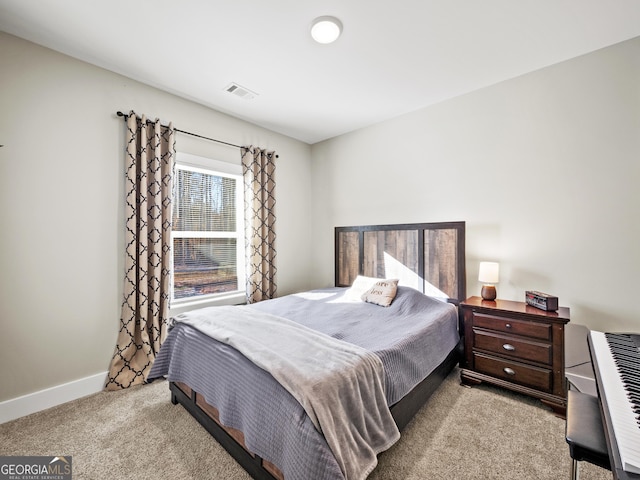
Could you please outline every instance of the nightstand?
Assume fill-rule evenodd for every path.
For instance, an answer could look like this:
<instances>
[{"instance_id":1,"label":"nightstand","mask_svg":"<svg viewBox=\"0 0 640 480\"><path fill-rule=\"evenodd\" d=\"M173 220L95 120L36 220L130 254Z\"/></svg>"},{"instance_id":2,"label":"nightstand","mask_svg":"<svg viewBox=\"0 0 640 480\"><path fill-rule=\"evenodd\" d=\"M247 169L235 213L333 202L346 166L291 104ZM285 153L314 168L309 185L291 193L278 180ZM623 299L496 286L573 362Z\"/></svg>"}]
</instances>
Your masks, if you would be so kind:
<instances>
[{"instance_id":1,"label":"nightstand","mask_svg":"<svg viewBox=\"0 0 640 480\"><path fill-rule=\"evenodd\" d=\"M479 297L471 297L459 304L464 328L464 356L461 362L461 381L466 385L485 382L535 397L553 409L557 415L564 416L566 411L566 386L564 366L564 327L570 321L569 308L561 307L556 312L548 312L520 302L502 300L486 301Z\"/></svg>"}]
</instances>

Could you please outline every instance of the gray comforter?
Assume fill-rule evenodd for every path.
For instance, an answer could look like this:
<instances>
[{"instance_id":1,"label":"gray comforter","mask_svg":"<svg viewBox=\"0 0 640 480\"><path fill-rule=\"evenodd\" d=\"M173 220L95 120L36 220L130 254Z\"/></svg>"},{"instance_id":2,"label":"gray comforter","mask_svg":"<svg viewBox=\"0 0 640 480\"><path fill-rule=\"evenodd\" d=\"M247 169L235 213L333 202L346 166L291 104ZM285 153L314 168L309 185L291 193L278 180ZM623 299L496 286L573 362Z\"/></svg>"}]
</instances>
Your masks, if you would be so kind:
<instances>
[{"instance_id":1,"label":"gray comforter","mask_svg":"<svg viewBox=\"0 0 640 480\"><path fill-rule=\"evenodd\" d=\"M347 480L364 480L377 464L377 454L387 449L400 438L400 434L385 400L383 365L379 358L361 347L339 340L290 320L244 306L204 308L176 316L174 320L192 326L214 339L235 348L257 366L270 373L302 406L316 428L325 438Z\"/></svg>"},{"instance_id":2,"label":"gray comforter","mask_svg":"<svg viewBox=\"0 0 640 480\"><path fill-rule=\"evenodd\" d=\"M188 325L178 323L170 332L157 357L148 379L165 376L171 381L184 382L203 395L208 404L217 406L222 424L244 431L246 448L279 466L287 480L330 479L343 479L344 475L325 439L316 429L297 400L270 375L256 366L234 348L214 340ZM377 355L384 365L386 400L391 407L434 369L455 346L458 341L456 310L453 306L425 296L408 287L399 287L398 294L391 306L386 308L361 302L345 301L345 289L334 288L303 293L254 304L250 308L288 318L338 339L357 345Z\"/></svg>"}]
</instances>

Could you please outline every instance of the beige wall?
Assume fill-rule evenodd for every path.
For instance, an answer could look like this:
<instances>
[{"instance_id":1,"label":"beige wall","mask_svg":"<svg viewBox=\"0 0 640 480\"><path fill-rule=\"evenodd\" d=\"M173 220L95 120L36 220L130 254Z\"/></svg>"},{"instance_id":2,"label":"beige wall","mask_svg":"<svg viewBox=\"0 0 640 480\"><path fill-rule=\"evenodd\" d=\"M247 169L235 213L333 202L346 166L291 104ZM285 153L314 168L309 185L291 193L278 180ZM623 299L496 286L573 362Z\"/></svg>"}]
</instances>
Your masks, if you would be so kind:
<instances>
[{"instance_id":1,"label":"beige wall","mask_svg":"<svg viewBox=\"0 0 640 480\"><path fill-rule=\"evenodd\" d=\"M279 157L277 165L279 293L283 294L310 288L308 247L310 240L310 145L272 132L0 32L0 145L0 220L2 245L0 249L0 401L9 399L106 371L115 345L119 322L124 260L123 180L124 176L124 121L114 113L131 110L174 123L178 128L238 144L253 144L277 150ZM177 134L177 149L211 157L239 164L239 150Z\"/></svg>"},{"instance_id":2,"label":"beige wall","mask_svg":"<svg viewBox=\"0 0 640 480\"><path fill-rule=\"evenodd\" d=\"M312 146L315 226L314 235L318 284L329 285L333 282L333 227L337 225L402 223L464 220L467 224L467 282L469 295L479 295L478 264L482 259L501 262L501 280L497 287L499 298L523 300L525 290L534 289L557 295L561 304L571 307L573 321L596 329L640 331L640 315L636 298L640 283L640 37L630 41L526 75Z\"/></svg>"}]
</instances>

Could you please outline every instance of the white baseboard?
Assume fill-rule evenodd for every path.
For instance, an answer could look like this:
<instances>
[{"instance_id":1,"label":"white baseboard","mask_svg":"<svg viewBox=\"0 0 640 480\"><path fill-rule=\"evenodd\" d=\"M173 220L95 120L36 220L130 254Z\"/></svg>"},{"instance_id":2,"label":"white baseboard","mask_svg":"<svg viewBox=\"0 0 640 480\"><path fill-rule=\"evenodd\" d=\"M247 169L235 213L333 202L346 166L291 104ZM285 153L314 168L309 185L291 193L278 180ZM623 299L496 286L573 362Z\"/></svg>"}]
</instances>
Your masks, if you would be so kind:
<instances>
[{"instance_id":1,"label":"white baseboard","mask_svg":"<svg viewBox=\"0 0 640 480\"><path fill-rule=\"evenodd\" d=\"M67 383L9 400L0 402L0 424L43 410L101 391L106 383L108 372L104 372Z\"/></svg>"}]
</instances>

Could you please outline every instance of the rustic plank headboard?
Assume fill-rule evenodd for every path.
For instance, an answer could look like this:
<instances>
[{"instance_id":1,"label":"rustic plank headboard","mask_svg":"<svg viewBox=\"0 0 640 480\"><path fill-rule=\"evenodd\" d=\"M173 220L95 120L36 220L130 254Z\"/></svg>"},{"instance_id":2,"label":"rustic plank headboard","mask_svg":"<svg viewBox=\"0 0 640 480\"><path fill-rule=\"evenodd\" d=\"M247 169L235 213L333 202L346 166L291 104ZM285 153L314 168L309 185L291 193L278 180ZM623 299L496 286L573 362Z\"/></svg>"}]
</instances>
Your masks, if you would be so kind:
<instances>
[{"instance_id":1,"label":"rustic plank headboard","mask_svg":"<svg viewBox=\"0 0 640 480\"><path fill-rule=\"evenodd\" d=\"M400 285L410 286L428 295L444 297L456 305L466 297L465 250L465 222L443 222L439 223L429 223L335 227L335 285L341 287L350 286L357 275L381 278L398 278Z\"/></svg>"}]
</instances>

